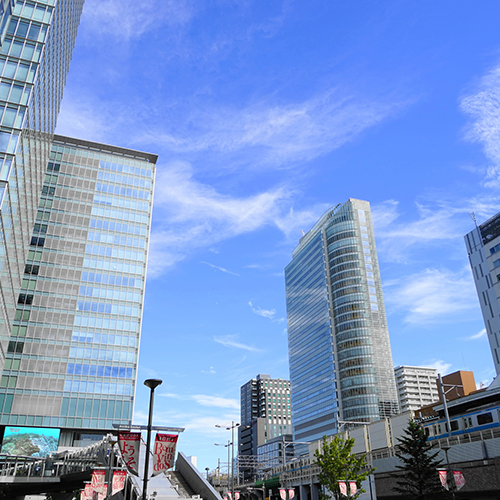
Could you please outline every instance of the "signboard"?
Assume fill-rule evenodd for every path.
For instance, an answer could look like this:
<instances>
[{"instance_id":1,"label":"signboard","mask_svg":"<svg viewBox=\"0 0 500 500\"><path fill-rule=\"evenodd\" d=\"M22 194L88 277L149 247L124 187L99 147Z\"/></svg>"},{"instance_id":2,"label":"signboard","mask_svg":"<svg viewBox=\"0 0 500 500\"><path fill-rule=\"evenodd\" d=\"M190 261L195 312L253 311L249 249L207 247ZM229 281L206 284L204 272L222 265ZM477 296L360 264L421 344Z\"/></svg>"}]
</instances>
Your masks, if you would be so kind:
<instances>
[{"instance_id":1,"label":"signboard","mask_svg":"<svg viewBox=\"0 0 500 500\"><path fill-rule=\"evenodd\" d=\"M158 433L156 436L153 457L153 471L152 475L155 476L166 471L173 466L175 456L176 446L178 435L162 434Z\"/></svg>"},{"instance_id":2,"label":"signboard","mask_svg":"<svg viewBox=\"0 0 500 500\"><path fill-rule=\"evenodd\" d=\"M6 426L0 454L4 454L21 456L48 457L52 453L57 451L58 447L60 433L60 429L25 427L18 427Z\"/></svg>"},{"instance_id":3,"label":"signboard","mask_svg":"<svg viewBox=\"0 0 500 500\"><path fill-rule=\"evenodd\" d=\"M121 432L120 431L118 444L123 458L127 467L131 473L138 475L139 457L139 451L141 435L140 433Z\"/></svg>"},{"instance_id":4,"label":"signboard","mask_svg":"<svg viewBox=\"0 0 500 500\"><path fill-rule=\"evenodd\" d=\"M289 490L288 488L289 500L292 500L294 498L295 494L295 490L294 488L290 488Z\"/></svg>"},{"instance_id":5,"label":"signboard","mask_svg":"<svg viewBox=\"0 0 500 500\"><path fill-rule=\"evenodd\" d=\"M453 470L453 475L457 489L458 490L460 490L465 484L465 479L463 475L462 471L457 470Z\"/></svg>"},{"instance_id":6,"label":"signboard","mask_svg":"<svg viewBox=\"0 0 500 500\"><path fill-rule=\"evenodd\" d=\"M338 481L339 486L340 490L340 493L345 496L347 496L347 486L345 481Z\"/></svg>"},{"instance_id":7,"label":"signboard","mask_svg":"<svg viewBox=\"0 0 500 500\"><path fill-rule=\"evenodd\" d=\"M447 481L447 470L443 469L438 469L439 479L440 477L441 484L444 488L448 490L449 489Z\"/></svg>"},{"instance_id":8,"label":"signboard","mask_svg":"<svg viewBox=\"0 0 500 500\"><path fill-rule=\"evenodd\" d=\"M120 491L124 488L125 484L125 481L127 473L126 471L114 471L113 475L112 486L112 495Z\"/></svg>"},{"instance_id":9,"label":"signboard","mask_svg":"<svg viewBox=\"0 0 500 500\"><path fill-rule=\"evenodd\" d=\"M354 481L349 481L350 495L354 496L357 492L357 483Z\"/></svg>"}]
</instances>

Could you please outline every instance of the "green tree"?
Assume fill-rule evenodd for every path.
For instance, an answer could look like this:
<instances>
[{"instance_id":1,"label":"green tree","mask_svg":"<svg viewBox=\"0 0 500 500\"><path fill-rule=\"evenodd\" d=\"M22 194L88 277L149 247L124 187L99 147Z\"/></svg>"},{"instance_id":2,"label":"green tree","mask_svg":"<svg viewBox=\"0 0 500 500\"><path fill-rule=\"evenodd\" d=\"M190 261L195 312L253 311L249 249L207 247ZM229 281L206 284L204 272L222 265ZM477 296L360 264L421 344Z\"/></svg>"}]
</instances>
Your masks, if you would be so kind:
<instances>
[{"instance_id":1,"label":"green tree","mask_svg":"<svg viewBox=\"0 0 500 500\"><path fill-rule=\"evenodd\" d=\"M427 442L427 437L422 426L414 421L410 421L402 437L398 439L399 443L399 449L396 455L401 461L402 465L395 466L400 470L404 472L404 475L395 475L397 486L393 489L403 495L405 499L412 500L426 500L447 498L446 492L442 487L440 483L438 473L436 469L440 466L441 460L435 459L439 452L433 452L430 448Z\"/></svg>"},{"instance_id":2,"label":"green tree","mask_svg":"<svg viewBox=\"0 0 500 500\"><path fill-rule=\"evenodd\" d=\"M329 441L325 435L322 442L321 448L314 453L316 458L314 463L320 467L319 481L323 488L325 498L333 498L340 500L342 497L338 483L339 480L348 481L356 481L358 492L349 498L355 499L366 490L361 488L361 483L376 469L367 469L366 454L358 457L351 452L355 442L353 438L344 437L340 435L336 435Z\"/></svg>"}]
</instances>

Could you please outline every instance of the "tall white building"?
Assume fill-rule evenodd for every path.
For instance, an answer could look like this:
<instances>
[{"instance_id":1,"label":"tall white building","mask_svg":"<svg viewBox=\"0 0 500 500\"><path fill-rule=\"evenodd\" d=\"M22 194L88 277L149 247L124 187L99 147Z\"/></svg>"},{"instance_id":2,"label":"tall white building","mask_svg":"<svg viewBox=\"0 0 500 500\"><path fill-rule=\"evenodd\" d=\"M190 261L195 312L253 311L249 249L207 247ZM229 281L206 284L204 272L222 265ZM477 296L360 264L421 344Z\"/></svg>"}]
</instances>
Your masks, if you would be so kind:
<instances>
[{"instance_id":1,"label":"tall white building","mask_svg":"<svg viewBox=\"0 0 500 500\"><path fill-rule=\"evenodd\" d=\"M494 363L497 374L500 374L500 212L464 236L477 292L483 316Z\"/></svg>"},{"instance_id":2,"label":"tall white building","mask_svg":"<svg viewBox=\"0 0 500 500\"><path fill-rule=\"evenodd\" d=\"M436 382L437 372L435 368L409 366L404 365L394 368L399 401L401 412L412 410L417 410L424 406L435 402L439 400L439 395Z\"/></svg>"},{"instance_id":3,"label":"tall white building","mask_svg":"<svg viewBox=\"0 0 500 500\"><path fill-rule=\"evenodd\" d=\"M292 254L292 260L285 270L293 433L294 441L312 441L338 432L338 427L343 421L370 422L397 414L398 404L391 350L369 202L350 198L346 203L327 211L309 232L302 237Z\"/></svg>"}]
</instances>

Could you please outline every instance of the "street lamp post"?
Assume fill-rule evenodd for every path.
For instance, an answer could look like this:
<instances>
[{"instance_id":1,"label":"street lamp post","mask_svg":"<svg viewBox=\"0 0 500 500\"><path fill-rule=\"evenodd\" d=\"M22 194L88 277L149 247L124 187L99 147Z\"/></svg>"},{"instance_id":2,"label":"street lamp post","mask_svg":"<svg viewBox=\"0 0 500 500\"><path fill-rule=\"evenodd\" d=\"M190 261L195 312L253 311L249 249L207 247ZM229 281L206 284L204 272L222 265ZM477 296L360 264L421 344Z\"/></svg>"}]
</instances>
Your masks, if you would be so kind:
<instances>
[{"instance_id":1,"label":"street lamp post","mask_svg":"<svg viewBox=\"0 0 500 500\"><path fill-rule=\"evenodd\" d=\"M229 478L230 458L230 451L229 447L233 444L228 440L228 443L226 444L213 443L216 445L214 446L223 446L227 448L228 454L228 461L227 466L228 464L227 475L227 482L228 492L229 490ZM219 465L219 476L220 474L220 463Z\"/></svg>"},{"instance_id":2,"label":"street lamp post","mask_svg":"<svg viewBox=\"0 0 500 500\"><path fill-rule=\"evenodd\" d=\"M151 437L152 423L153 413L154 391L156 387L162 384L162 380L158 379L148 379L144 381L144 385L150 388L149 416L148 421L147 430L146 453L144 469L143 487L143 491L142 500L147 500L147 488L149 468L149 461L150 447Z\"/></svg>"},{"instance_id":3,"label":"street lamp post","mask_svg":"<svg viewBox=\"0 0 500 500\"><path fill-rule=\"evenodd\" d=\"M231 439L232 451L231 472L231 496L233 500L234 500L234 429L240 426L240 424L233 421L232 421L230 426L225 426L215 425L216 428L224 428L227 430L231 430Z\"/></svg>"},{"instance_id":4,"label":"street lamp post","mask_svg":"<svg viewBox=\"0 0 500 500\"><path fill-rule=\"evenodd\" d=\"M448 486L450 488L452 495L453 500L455 500L455 491L453 478L452 476L450 464L448 456L448 452L451 447L449 446L445 446L441 448L445 451L446 460L447 464L447 473L446 477Z\"/></svg>"}]
</instances>

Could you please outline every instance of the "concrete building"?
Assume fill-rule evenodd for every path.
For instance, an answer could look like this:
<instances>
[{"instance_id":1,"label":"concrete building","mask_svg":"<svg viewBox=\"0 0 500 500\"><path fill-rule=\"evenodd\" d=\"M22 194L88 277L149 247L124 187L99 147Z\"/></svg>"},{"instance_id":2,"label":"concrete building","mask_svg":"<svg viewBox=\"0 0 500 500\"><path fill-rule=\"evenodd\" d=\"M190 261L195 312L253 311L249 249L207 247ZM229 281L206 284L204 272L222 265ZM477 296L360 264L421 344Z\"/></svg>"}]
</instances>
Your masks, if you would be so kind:
<instances>
[{"instance_id":1,"label":"concrete building","mask_svg":"<svg viewBox=\"0 0 500 500\"><path fill-rule=\"evenodd\" d=\"M402 365L395 368L395 374L398 397L401 412L405 412L410 410L415 411L426 405L439 401L439 395L438 388L436 384L437 370L433 368Z\"/></svg>"},{"instance_id":2,"label":"concrete building","mask_svg":"<svg viewBox=\"0 0 500 500\"><path fill-rule=\"evenodd\" d=\"M252 379L241 387L241 425L239 429L239 455L257 455L257 447L276 437L291 433L292 425L290 402L290 381L282 379L271 379L269 375L259 373L256 378Z\"/></svg>"},{"instance_id":3,"label":"concrete building","mask_svg":"<svg viewBox=\"0 0 500 500\"><path fill-rule=\"evenodd\" d=\"M465 242L481 309L497 375L500 374L500 212L499 212L465 236Z\"/></svg>"},{"instance_id":4,"label":"concrete building","mask_svg":"<svg viewBox=\"0 0 500 500\"><path fill-rule=\"evenodd\" d=\"M292 412L294 441L311 441L337 433L342 421L372 422L398 413L398 401L374 235L369 202L351 199L345 203L327 211L309 232L303 236L292 254L292 260L285 270Z\"/></svg>"},{"instance_id":5,"label":"concrete building","mask_svg":"<svg viewBox=\"0 0 500 500\"><path fill-rule=\"evenodd\" d=\"M113 424L131 424L134 399L151 217L156 155L55 135L46 168L34 226L31 232L29 249L7 350L7 357L0 384L0 424L8 425L61 428L60 446L83 445L97 438L93 433L113 430Z\"/></svg>"},{"instance_id":6,"label":"concrete building","mask_svg":"<svg viewBox=\"0 0 500 500\"><path fill-rule=\"evenodd\" d=\"M20 287L23 279L25 262L50 151L50 146L59 110L84 0L36 0L30 1L0 0L0 223L0 371L3 366L10 338Z\"/></svg>"}]
</instances>

